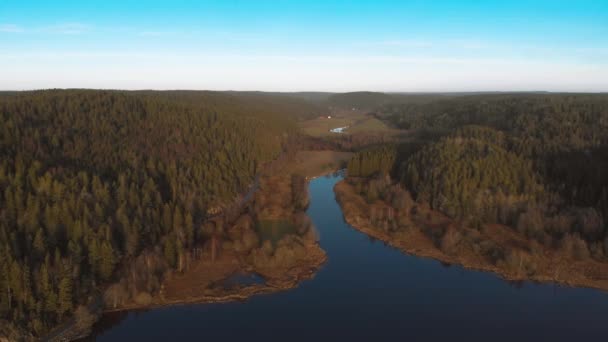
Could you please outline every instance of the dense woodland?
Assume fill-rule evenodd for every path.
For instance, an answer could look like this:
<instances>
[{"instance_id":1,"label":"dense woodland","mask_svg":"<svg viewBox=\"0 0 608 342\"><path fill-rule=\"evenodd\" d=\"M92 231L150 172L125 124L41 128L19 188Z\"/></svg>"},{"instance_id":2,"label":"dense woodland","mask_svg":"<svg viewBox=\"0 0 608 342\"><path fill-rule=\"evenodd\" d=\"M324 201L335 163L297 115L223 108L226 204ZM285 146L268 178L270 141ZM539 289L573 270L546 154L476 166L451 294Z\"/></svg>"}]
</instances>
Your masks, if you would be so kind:
<instances>
[{"instance_id":1,"label":"dense woodland","mask_svg":"<svg viewBox=\"0 0 608 342\"><path fill-rule=\"evenodd\" d=\"M277 157L296 132L294 117L315 116L319 108L292 97L264 95L204 92L130 92L74 90L50 90L33 92L0 94L0 326L10 322L36 335L43 333L70 315L102 286L116 279L120 270L141 254L152 255L170 268L181 269L188 251L211 238L200 226L248 188L264 163Z\"/></svg>"},{"instance_id":2,"label":"dense woodland","mask_svg":"<svg viewBox=\"0 0 608 342\"><path fill-rule=\"evenodd\" d=\"M608 96L561 94L416 95L369 93L285 93L176 91L172 92L137 91L50 90L31 92L0 92L0 331L10 325L39 336L80 310L103 292L104 299L122 305L142 293L158 293L165 272L186 270L194 255L199 257L204 249L213 258L221 248L230 248L261 268L288 262L306 254L302 241L314 241L314 234L303 212L307 204L304 178L295 176L284 182L289 198L277 199L271 188L278 185L256 175L281 163L296 149L360 150L347 165L351 181L370 204L382 199L396 212L406 213L428 207L465 226L477 229L497 222L548 248L564 251L579 259L608 260ZM409 130L403 137L356 134L322 138L304 137L298 133L296 120L318 117L329 106L369 110L393 127ZM444 232L429 232L441 247L452 250L460 233L452 227ZM264 237L263 231L272 231L297 230L282 246L273 246L275 237ZM403 222L389 222L376 212L373 219L386 227L412 226L412 221L402 214ZM259 187L252 204L240 209L244 194L253 183ZM510 254L483 247L490 255L508 259ZM293 221L273 222L293 215Z\"/></svg>"},{"instance_id":3,"label":"dense woodland","mask_svg":"<svg viewBox=\"0 0 608 342\"><path fill-rule=\"evenodd\" d=\"M577 251L578 256L590 256L598 260L605 260L608 255L608 234L606 225L608 214L608 95L538 94L502 95L459 96L424 104L396 104L383 106L378 112L384 119L401 128L427 132L426 137L436 137L430 142L407 142L391 148L383 146L357 153L349 165L349 174L377 180L358 187L370 199L389 198L394 188L389 187L381 174L389 170L393 179L401 184L418 203L424 203L448 216L474 226L490 223L501 223L550 248L563 248ZM398 150L407 151L402 154L389 152Z\"/></svg>"},{"instance_id":4,"label":"dense woodland","mask_svg":"<svg viewBox=\"0 0 608 342\"><path fill-rule=\"evenodd\" d=\"M367 111L373 111L379 108L395 106L410 105L417 105L429 103L440 99L444 99L452 97L452 95L444 94L425 94L403 93L388 93L361 91L359 92L353 92L333 94L325 98L319 97L308 97L308 99L315 100L334 108L340 108L349 110L353 109Z\"/></svg>"},{"instance_id":5,"label":"dense woodland","mask_svg":"<svg viewBox=\"0 0 608 342\"><path fill-rule=\"evenodd\" d=\"M379 173L386 174L391 173L396 162L397 148L393 145L380 145L380 146L362 150L354 155L349 162L347 166L349 176L354 177L369 177Z\"/></svg>"}]
</instances>

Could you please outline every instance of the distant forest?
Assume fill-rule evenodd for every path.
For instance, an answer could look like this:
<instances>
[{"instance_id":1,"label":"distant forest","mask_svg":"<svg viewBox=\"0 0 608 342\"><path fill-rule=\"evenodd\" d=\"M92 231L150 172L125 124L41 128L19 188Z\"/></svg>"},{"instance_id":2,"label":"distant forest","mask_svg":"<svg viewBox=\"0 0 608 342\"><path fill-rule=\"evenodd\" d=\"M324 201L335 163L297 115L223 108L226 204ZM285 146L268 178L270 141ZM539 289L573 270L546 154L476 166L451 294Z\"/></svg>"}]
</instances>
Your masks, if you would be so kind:
<instances>
[{"instance_id":1,"label":"distant forest","mask_svg":"<svg viewBox=\"0 0 608 342\"><path fill-rule=\"evenodd\" d=\"M29 91L0 93L0 327L8 321L36 335L42 334L70 315L104 284L116 277L116 272L147 250L169 267L180 270L189 249L207 239L199 228L204 221L247 189L265 163L277 158L297 133L296 119L318 116L322 108L294 97L254 93L178 92L134 92L78 90Z\"/></svg>"},{"instance_id":2,"label":"distant forest","mask_svg":"<svg viewBox=\"0 0 608 342\"><path fill-rule=\"evenodd\" d=\"M422 103L392 103L382 105L375 109L377 114L392 125L413 132L416 137L401 144L369 148L357 154L349 164L348 171L351 176L382 179L382 174L390 174L419 203L425 203L451 217L473 225L499 223L510 226L526 236L552 248L566 248L580 255L604 261L608 259L608 94L487 94L470 96L458 96ZM371 200L380 197L391 198L389 189L378 181L369 183L360 191Z\"/></svg>"},{"instance_id":3,"label":"distant forest","mask_svg":"<svg viewBox=\"0 0 608 342\"><path fill-rule=\"evenodd\" d=\"M109 291L116 297L137 295L135 289L157 294L165 272L186 270L195 248L218 244L222 229L218 213L231 211L236 201L255 183L259 172L300 148L357 150L348 167L348 177L358 179L355 189L371 203L381 198L396 211L409 211L417 205L431 208L470 228L499 223L548 248L561 249L577 258L608 262L608 94L390 94L363 92L340 94L314 92L286 93L183 91L139 91L47 90L27 92L0 92L0 334L6 326L40 336L78 312L102 292ZM320 117L335 108L368 112L392 128L389 138L355 133L318 138L302 135L297 121ZM303 211L306 180L302 177L291 178L294 206ZM256 243L249 228L233 239L249 249ZM439 240L453 240L453 229ZM272 187L262 180L259 186ZM125 273L133 276L123 282Z\"/></svg>"}]
</instances>

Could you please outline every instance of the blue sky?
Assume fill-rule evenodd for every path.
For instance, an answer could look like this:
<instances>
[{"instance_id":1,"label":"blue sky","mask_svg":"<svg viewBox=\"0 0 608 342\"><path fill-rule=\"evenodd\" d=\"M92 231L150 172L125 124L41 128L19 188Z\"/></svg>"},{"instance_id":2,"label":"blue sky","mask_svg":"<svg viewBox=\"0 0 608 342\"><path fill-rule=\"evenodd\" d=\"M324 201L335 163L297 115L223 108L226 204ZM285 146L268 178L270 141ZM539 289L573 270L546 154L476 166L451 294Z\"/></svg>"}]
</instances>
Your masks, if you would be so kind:
<instances>
[{"instance_id":1,"label":"blue sky","mask_svg":"<svg viewBox=\"0 0 608 342\"><path fill-rule=\"evenodd\" d=\"M391 1L387 0L363 1L230 1L51 1L1 0L0 5L0 89L32 89L56 87L116 88L127 89L234 89L290 91L303 90L346 91L357 90L400 91L544 90L563 91L608 91L608 1Z\"/></svg>"}]
</instances>

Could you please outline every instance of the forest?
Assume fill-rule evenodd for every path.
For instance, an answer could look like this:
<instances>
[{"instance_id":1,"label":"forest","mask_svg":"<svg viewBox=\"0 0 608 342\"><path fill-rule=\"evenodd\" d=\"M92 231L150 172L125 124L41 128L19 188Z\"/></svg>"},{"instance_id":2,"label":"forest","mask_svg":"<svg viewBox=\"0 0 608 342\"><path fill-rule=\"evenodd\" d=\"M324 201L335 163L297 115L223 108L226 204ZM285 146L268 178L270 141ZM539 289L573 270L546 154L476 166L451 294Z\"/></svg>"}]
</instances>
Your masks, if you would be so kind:
<instances>
[{"instance_id":1,"label":"forest","mask_svg":"<svg viewBox=\"0 0 608 342\"><path fill-rule=\"evenodd\" d=\"M206 92L99 91L89 90L47 90L28 92L0 93L0 327L24 329L35 336L40 336L70 316L106 285L120 277L120 273L144 254L149 265L150 255L171 269L182 269L192 249L212 238L208 231L201 228L207 220L231 205L238 196L246 191L266 163L280 156L297 134L296 119L318 115L319 107L297 98L271 95Z\"/></svg>"},{"instance_id":2,"label":"forest","mask_svg":"<svg viewBox=\"0 0 608 342\"><path fill-rule=\"evenodd\" d=\"M599 261L608 261L608 176L608 95L598 94L487 94L453 97L425 103L395 103L381 106L376 111L380 117L398 127L414 132L425 132L425 141L410 139L390 147L380 146L359 152L349 164L349 175L355 177L367 177L367 182L357 184L358 191L373 201L377 198L390 198L395 189L389 184L396 183L416 201L468 226L479 227L489 224L502 224L548 248L575 251L577 256L590 257ZM391 182L384 181L385 174L390 174ZM386 151L405 151L396 154Z\"/></svg>"},{"instance_id":3,"label":"forest","mask_svg":"<svg viewBox=\"0 0 608 342\"><path fill-rule=\"evenodd\" d=\"M325 104L333 108L340 108L349 110L353 109L367 111L374 111L379 110L385 112L384 108L389 108L392 106L418 105L430 103L434 101L453 97L455 95L436 93L386 93L378 92L361 91L354 92L331 94L325 97L318 96L314 97L307 96L309 100L315 100L319 103Z\"/></svg>"},{"instance_id":4,"label":"forest","mask_svg":"<svg viewBox=\"0 0 608 342\"><path fill-rule=\"evenodd\" d=\"M47 90L37 92L0 92L0 333L11 334L3 329L26 331L33 336L42 336L61 323L82 313L100 297L116 305L126 305L162 290L163 279L172 272L182 273L203 253L213 259L222 248L248 263L271 274L303 261L316 238L304 211L308 203L304 176L282 174L281 169L299 149L357 151L348 164L348 181L373 209L368 212L372 224L397 234L427 225L425 232L447 254L465 247L478 250L494 262L511 264L521 270L523 254L530 260L542 257L535 244L579 260L608 262L608 95L570 94L389 94L362 92L341 94L184 91L137 91ZM322 117L333 106L351 111L351 106L368 113L399 133L390 135L345 134L337 136L315 137L302 134L298 121ZM487 227L505 226L532 245L524 252L513 252L494 243ZM297 231L277 245L272 231ZM436 222L452 222L441 229ZM244 198L254 198L243 209ZM388 208L378 209L377 202L385 203ZM525 269L536 269L531 260Z\"/></svg>"}]
</instances>

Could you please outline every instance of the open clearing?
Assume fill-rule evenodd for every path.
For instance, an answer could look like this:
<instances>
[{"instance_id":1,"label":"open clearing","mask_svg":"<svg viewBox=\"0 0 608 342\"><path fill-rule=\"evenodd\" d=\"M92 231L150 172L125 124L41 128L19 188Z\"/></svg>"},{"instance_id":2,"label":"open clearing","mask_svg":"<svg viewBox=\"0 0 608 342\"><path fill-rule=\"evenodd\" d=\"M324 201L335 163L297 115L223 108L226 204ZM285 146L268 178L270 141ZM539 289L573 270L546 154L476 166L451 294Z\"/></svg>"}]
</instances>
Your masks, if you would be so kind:
<instances>
[{"instance_id":1,"label":"open clearing","mask_svg":"<svg viewBox=\"0 0 608 342\"><path fill-rule=\"evenodd\" d=\"M388 126L383 122L371 115L356 111L342 111L337 113L333 113L331 118L325 117L320 117L310 120L302 121L300 124L301 129L307 134L312 136L319 137L341 134L372 133L390 133L388 134L398 133L399 131ZM331 130L340 127L348 127L339 133L331 132Z\"/></svg>"},{"instance_id":2,"label":"open clearing","mask_svg":"<svg viewBox=\"0 0 608 342\"><path fill-rule=\"evenodd\" d=\"M300 174L308 178L315 177L344 167L348 161L352 157L353 153L349 152L323 151L299 151L296 156L296 160L294 163L290 163L291 173Z\"/></svg>"}]
</instances>

